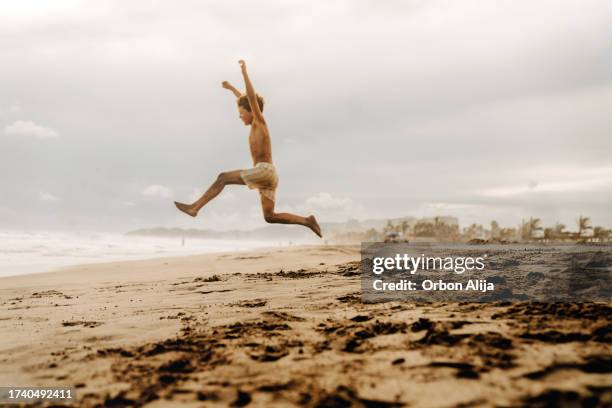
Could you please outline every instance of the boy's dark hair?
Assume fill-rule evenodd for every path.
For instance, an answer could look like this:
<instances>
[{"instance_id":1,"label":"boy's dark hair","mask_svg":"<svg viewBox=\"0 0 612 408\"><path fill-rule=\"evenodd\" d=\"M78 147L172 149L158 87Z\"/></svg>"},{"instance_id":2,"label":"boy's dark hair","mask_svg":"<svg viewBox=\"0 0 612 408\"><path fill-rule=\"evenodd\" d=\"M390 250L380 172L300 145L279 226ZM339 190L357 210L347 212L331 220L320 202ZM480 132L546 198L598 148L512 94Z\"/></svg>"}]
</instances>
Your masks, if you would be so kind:
<instances>
[{"instance_id":1,"label":"boy's dark hair","mask_svg":"<svg viewBox=\"0 0 612 408\"><path fill-rule=\"evenodd\" d=\"M245 94L246 95L241 95L238 99L238 106L242 107L249 112L252 112L248 99L247 95ZM263 112L264 103L264 99L258 93L256 96L259 107L261 112Z\"/></svg>"}]
</instances>

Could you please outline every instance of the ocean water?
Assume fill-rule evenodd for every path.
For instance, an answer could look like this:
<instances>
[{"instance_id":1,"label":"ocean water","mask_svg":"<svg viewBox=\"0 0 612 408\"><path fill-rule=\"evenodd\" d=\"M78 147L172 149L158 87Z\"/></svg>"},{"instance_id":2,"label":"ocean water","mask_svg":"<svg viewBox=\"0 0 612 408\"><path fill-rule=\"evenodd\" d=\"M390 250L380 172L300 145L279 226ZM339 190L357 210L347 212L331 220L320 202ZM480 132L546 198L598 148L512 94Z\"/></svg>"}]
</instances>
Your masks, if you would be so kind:
<instances>
[{"instance_id":1,"label":"ocean water","mask_svg":"<svg viewBox=\"0 0 612 408\"><path fill-rule=\"evenodd\" d=\"M127 236L118 234L41 232L36 233L26 232L0 231L0 277L25 274L46 272L66 266L82 264L176 256L231 251L242 251L276 245L268 241L248 241L193 239L167 238Z\"/></svg>"}]
</instances>

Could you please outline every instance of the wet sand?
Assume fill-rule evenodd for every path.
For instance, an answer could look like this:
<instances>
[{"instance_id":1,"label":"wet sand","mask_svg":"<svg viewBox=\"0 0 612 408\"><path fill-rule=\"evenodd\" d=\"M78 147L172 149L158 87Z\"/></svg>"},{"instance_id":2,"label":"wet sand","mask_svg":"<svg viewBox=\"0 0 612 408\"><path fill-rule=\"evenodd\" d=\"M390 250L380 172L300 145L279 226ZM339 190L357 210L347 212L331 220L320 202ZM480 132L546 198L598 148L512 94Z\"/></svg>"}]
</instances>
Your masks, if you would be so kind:
<instances>
[{"instance_id":1,"label":"wet sand","mask_svg":"<svg viewBox=\"0 0 612 408\"><path fill-rule=\"evenodd\" d=\"M23 386L76 386L78 406L216 406L397 407L403 406L446 407L597 405L612 404L611 303L538 303L516 302L472 303L442 302L394 302L367 304L361 302L359 247L327 246L268 250L236 254L222 254L80 266L53 273L0 278L0 385Z\"/></svg>"}]
</instances>

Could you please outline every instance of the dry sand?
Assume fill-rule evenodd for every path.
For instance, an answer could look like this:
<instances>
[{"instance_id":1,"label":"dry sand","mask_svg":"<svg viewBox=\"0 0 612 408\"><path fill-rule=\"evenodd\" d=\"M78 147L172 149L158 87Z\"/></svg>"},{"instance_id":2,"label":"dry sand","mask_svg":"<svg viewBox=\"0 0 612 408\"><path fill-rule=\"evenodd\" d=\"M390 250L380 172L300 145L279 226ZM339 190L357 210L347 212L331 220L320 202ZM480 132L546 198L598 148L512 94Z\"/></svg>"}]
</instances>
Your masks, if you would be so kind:
<instances>
[{"instance_id":1,"label":"dry sand","mask_svg":"<svg viewBox=\"0 0 612 408\"><path fill-rule=\"evenodd\" d=\"M78 406L232 406L385 407L408 406L518 406L599 405L612 404L611 303L553 304L513 303L423 303L397 302L366 304L360 302L359 247L327 246L263 250L248 253L222 254L80 266L56 272L0 279L0 386L76 386Z\"/></svg>"}]
</instances>

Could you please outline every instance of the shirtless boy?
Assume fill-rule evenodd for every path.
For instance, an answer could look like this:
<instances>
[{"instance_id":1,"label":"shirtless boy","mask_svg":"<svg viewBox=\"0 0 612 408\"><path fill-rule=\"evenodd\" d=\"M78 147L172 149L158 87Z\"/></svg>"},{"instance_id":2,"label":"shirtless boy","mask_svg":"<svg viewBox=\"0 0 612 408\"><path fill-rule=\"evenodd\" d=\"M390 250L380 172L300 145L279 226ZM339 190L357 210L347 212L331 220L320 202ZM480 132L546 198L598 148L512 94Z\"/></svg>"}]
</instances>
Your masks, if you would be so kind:
<instances>
[{"instance_id":1,"label":"shirtless boy","mask_svg":"<svg viewBox=\"0 0 612 408\"><path fill-rule=\"evenodd\" d=\"M216 180L202 196L192 204L186 204L178 202L173 202L178 209L193 217L197 216L199 210L220 193L226 185L235 184L246 185L251 189L259 189L261 204L265 221L269 223L296 224L308 227L321 238L321 230L314 216L304 217L288 213L275 213L275 193L278 182L278 177L272 161L271 142L269 132L262 113L263 109L263 98L256 94L248 75L245 62L241 60L239 61L246 88L246 95L242 94L225 80L222 85L226 89L232 91L237 98L239 116L245 125L250 125L249 140L250 149L254 167L246 170L237 170L220 173Z\"/></svg>"}]
</instances>

